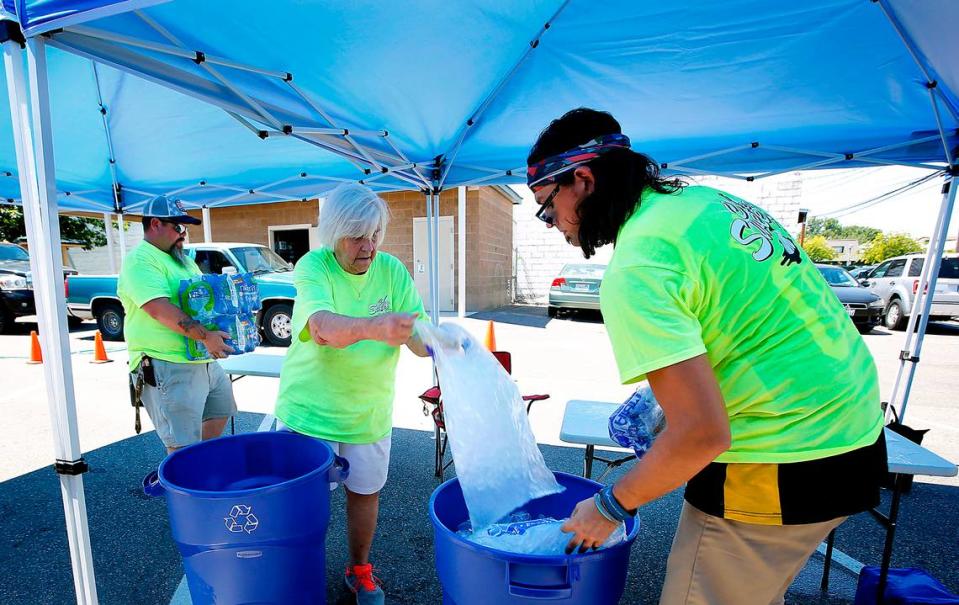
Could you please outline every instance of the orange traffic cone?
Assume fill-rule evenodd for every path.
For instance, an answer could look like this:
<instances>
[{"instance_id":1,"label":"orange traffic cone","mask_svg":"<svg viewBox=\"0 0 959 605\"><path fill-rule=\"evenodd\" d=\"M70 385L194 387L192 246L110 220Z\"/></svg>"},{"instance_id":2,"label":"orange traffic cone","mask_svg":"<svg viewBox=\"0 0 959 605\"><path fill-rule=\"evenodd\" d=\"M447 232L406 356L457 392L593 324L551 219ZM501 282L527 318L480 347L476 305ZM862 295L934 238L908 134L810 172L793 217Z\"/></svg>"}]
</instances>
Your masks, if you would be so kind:
<instances>
[{"instance_id":1,"label":"orange traffic cone","mask_svg":"<svg viewBox=\"0 0 959 605\"><path fill-rule=\"evenodd\" d=\"M485 344L486 348L490 351L497 351L496 344L494 328L494 323L491 319L488 324L485 340Z\"/></svg>"},{"instance_id":2,"label":"orange traffic cone","mask_svg":"<svg viewBox=\"0 0 959 605\"><path fill-rule=\"evenodd\" d=\"M91 363L108 363L114 361L107 357L107 356L100 331L99 330L95 332L94 354L94 359L91 360Z\"/></svg>"},{"instance_id":3,"label":"orange traffic cone","mask_svg":"<svg viewBox=\"0 0 959 605\"><path fill-rule=\"evenodd\" d=\"M39 364L43 363L42 354L37 331L31 331L31 340L30 355L27 364Z\"/></svg>"}]
</instances>

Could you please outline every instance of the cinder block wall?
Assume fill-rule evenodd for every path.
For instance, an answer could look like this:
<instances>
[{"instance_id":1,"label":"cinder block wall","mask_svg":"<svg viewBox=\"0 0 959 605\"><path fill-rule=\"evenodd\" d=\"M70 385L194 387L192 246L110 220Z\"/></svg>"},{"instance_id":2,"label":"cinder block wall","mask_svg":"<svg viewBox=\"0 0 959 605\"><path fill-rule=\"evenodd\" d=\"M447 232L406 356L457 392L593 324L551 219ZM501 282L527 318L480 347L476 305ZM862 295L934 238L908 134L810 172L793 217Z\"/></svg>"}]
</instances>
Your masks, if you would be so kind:
<instances>
[{"instance_id":1,"label":"cinder block wall","mask_svg":"<svg viewBox=\"0 0 959 605\"><path fill-rule=\"evenodd\" d=\"M516 301L534 304L546 304L550 284L566 263L591 263L606 264L612 255L613 246L603 247L588 261L583 258L582 251L567 244L560 233L547 227L533 216L538 208L528 191L524 196L523 203L513 207L514 241L516 264ZM789 231L798 237L798 211L801 205L802 191L802 175L796 171L751 182L718 177L685 178L690 182L720 189L742 198L763 208Z\"/></svg>"}]
</instances>

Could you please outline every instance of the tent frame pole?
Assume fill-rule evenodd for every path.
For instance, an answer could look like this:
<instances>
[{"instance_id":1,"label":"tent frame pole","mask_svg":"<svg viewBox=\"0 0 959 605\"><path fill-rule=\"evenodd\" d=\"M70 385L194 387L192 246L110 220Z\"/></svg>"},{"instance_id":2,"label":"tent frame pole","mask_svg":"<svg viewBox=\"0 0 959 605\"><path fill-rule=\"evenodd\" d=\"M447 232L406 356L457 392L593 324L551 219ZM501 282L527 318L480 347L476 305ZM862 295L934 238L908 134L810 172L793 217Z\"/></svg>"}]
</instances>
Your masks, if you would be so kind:
<instances>
[{"instance_id":1,"label":"tent frame pole","mask_svg":"<svg viewBox=\"0 0 959 605\"><path fill-rule=\"evenodd\" d=\"M959 166L953 166L947 174L942 189L942 201L936 228L930 241L913 304L907 328L906 340L900 355L900 364L889 406L896 405L900 385L905 379L899 411L900 420L904 419L921 353L923 343L927 328L949 225L955 203L957 191L956 177L959 173ZM919 324L914 342L912 338L916 327L917 319Z\"/></svg>"},{"instance_id":2,"label":"tent frame pole","mask_svg":"<svg viewBox=\"0 0 959 605\"><path fill-rule=\"evenodd\" d=\"M438 182L434 188L438 190L443 189L450 171L461 147L472 129L499 94L512 79L533 52L539 45L542 38L556 20L569 4L571 0L565 0L547 21L538 31L519 58L486 96L479 106L470 115L456 136L454 145L443 157L444 166Z\"/></svg>"},{"instance_id":3,"label":"tent frame pole","mask_svg":"<svg viewBox=\"0 0 959 605\"><path fill-rule=\"evenodd\" d=\"M112 226L112 217L111 213L103 213L104 229L107 244L107 248L109 259L109 266L111 274L117 274L117 264L115 255Z\"/></svg>"},{"instance_id":4,"label":"tent frame pole","mask_svg":"<svg viewBox=\"0 0 959 605\"><path fill-rule=\"evenodd\" d=\"M204 236L204 243L213 243L211 216L210 208L206 206L201 207L202 220L202 224Z\"/></svg>"},{"instance_id":5,"label":"tent frame pole","mask_svg":"<svg viewBox=\"0 0 959 605\"><path fill-rule=\"evenodd\" d=\"M435 291L434 277L437 260L433 243L432 233L433 213L433 203L434 189L425 189L426 217L427 221L426 226L426 231L428 251L428 281L429 295L427 303L429 308L431 324L436 325L439 323L438 310L435 305L435 299L434 295Z\"/></svg>"},{"instance_id":6,"label":"tent frame pole","mask_svg":"<svg viewBox=\"0 0 959 605\"><path fill-rule=\"evenodd\" d=\"M440 307L439 286L439 268L440 264L438 242L438 230L440 210L440 189L435 189L433 193L433 220L432 231L434 258L433 269L433 278L435 287L433 291L433 305L436 311L436 322L438 325L441 311Z\"/></svg>"},{"instance_id":7,"label":"tent frame pole","mask_svg":"<svg viewBox=\"0 0 959 605\"><path fill-rule=\"evenodd\" d=\"M31 249L30 260L34 276L35 295L42 347L46 352L43 369L51 420L57 471L60 481L77 604L82 605L98 603L82 476L87 469L80 449L64 293L62 260L59 253L60 235L56 201L56 190L44 39L34 38L26 42L29 82L24 81L22 51L15 41L4 42L4 57L28 241Z\"/></svg>"},{"instance_id":8,"label":"tent frame pole","mask_svg":"<svg viewBox=\"0 0 959 605\"><path fill-rule=\"evenodd\" d=\"M461 185L457 190L458 211L457 242L458 249L457 262L458 295L457 310L459 319L465 318L466 310L466 264L467 244L466 240L467 202L467 188Z\"/></svg>"}]
</instances>

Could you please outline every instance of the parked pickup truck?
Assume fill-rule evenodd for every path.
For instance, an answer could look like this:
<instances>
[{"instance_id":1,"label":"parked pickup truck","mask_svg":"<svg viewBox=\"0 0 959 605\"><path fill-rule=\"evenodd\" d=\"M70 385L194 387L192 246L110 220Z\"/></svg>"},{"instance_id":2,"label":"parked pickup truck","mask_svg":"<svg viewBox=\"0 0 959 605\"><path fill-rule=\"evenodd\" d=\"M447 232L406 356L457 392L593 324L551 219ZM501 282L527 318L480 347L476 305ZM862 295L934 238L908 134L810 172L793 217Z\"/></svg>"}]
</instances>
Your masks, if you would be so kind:
<instances>
[{"instance_id":1,"label":"parked pickup truck","mask_svg":"<svg viewBox=\"0 0 959 605\"><path fill-rule=\"evenodd\" d=\"M184 249L204 273L236 273L251 272L255 276L262 304L257 320L266 341L277 346L289 346L291 339L291 320L295 291L292 278L292 266L265 246L247 243L204 243L184 245ZM66 282L68 311L73 318L84 319L95 318L105 340L123 340L124 311L117 295L117 275L70 275Z\"/></svg>"},{"instance_id":2,"label":"parked pickup truck","mask_svg":"<svg viewBox=\"0 0 959 605\"><path fill-rule=\"evenodd\" d=\"M28 251L16 244L0 242L0 334L11 329L17 317L32 315L36 313ZM64 269L64 277L77 272L71 269ZM71 317L70 320L71 326L79 321Z\"/></svg>"}]
</instances>

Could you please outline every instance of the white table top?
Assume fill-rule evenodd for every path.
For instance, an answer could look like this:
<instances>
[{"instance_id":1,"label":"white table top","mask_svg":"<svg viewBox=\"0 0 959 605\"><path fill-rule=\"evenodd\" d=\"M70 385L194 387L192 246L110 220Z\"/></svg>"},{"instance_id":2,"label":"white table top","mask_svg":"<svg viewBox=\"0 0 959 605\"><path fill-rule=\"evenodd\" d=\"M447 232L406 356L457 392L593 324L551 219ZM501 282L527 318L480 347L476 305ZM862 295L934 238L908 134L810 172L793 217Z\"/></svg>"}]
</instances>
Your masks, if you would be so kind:
<instances>
[{"instance_id":1,"label":"white table top","mask_svg":"<svg viewBox=\"0 0 959 605\"><path fill-rule=\"evenodd\" d=\"M884 429L887 449L888 470L894 473L949 477L957 475L957 466L945 459L925 448L888 429Z\"/></svg>"},{"instance_id":2,"label":"white table top","mask_svg":"<svg viewBox=\"0 0 959 605\"><path fill-rule=\"evenodd\" d=\"M581 400L570 400L567 404L561 429L560 438L563 442L608 447L619 447L608 437L608 418L621 403ZM885 432L887 447L888 468L890 472L915 475L944 476L957 476L957 466L925 448L906 439L886 428Z\"/></svg>"},{"instance_id":3,"label":"white table top","mask_svg":"<svg viewBox=\"0 0 959 605\"><path fill-rule=\"evenodd\" d=\"M218 361L223 370L229 375L272 377L277 379L280 375L280 371L286 355L278 355L249 353L241 355L233 356Z\"/></svg>"},{"instance_id":4,"label":"white table top","mask_svg":"<svg viewBox=\"0 0 959 605\"><path fill-rule=\"evenodd\" d=\"M560 434L560 439L565 442L588 445L594 445L620 448L617 444L610 439L608 432L608 418L620 404L607 402L582 400L571 400L567 402Z\"/></svg>"}]
</instances>

